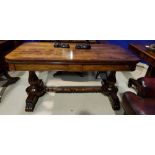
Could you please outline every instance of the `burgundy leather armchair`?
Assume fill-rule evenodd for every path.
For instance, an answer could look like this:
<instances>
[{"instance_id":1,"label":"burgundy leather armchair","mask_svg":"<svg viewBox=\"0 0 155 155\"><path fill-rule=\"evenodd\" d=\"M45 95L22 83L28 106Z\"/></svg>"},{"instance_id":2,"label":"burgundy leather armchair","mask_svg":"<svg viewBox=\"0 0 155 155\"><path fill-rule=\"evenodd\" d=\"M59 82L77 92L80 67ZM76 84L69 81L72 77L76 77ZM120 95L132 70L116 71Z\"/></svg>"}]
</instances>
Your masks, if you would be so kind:
<instances>
[{"instance_id":1,"label":"burgundy leather armchair","mask_svg":"<svg viewBox=\"0 0 155 155\"><path fill-rule=\"evenodd\" d=\"M154 115L155 113L155 78L141 78L137 80L131 79L129 79L129 81L128 86L130 87L134 86L135 87L137 91L137 96L135 93L129 92L125 92L123 95L122 101L122 105L125 111L125 114L129 114L131 115L135 114L142 115L144 114L149 115Z\"/></svg>"}]
</instances>

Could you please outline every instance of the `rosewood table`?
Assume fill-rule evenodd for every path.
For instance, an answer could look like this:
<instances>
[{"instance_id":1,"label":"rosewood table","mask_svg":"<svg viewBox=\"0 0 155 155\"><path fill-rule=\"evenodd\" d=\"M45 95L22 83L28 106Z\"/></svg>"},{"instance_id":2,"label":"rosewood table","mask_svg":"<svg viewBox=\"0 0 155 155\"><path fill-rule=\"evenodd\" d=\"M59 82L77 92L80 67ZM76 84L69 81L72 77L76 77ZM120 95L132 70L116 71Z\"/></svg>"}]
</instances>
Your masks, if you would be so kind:
<instances>
[{"instance_id":1,"label":"rosewood table","mask_svg":"<svg viewBox=\"0 0 155 155\"><path fill-rule=\"evenodd\" d=\"M130 49L137 54L140 58L148 63L149 63L149 67L145 76L148 77L155 77L155 52L150 51L145 48L145 45L141 44L131 44L129 45L129 49Z\"/></svg>"},{"instance_id":2,"label":"rosewood table","mask_svg":"<svg viewBox=\"0 0 155 155\"><path fill-rule=\"evenodd\" d=\"M53 91L58 93L83 92L101 92L108 96L111 100L113 110L120 110L120 105L119 100L117 94L118 90L115 85L116 81L116 71L134 71L137 63L139 62L139 59L132 54L131 52L124 49L120 47L115 45L103 44L92 44L92 48L88 50L80 49L75 49L75 44L70 44L70 48L54 48L53 43L45 42L32 42L30 43L25 43L20 46L14 50L5 57L9 65L9 69L15 71L29 71L29 76L28 80L30 85L26 90L28 96L26 100L26 105L25 110L29 112L34 110L34 108L39 98L49 91ZM41 79L39 79L35 73L35 71L50 71L48 70L71 71L69 72L82 71L93 71L106 72L106 78L102 78L101 87L46 87Z\"/></svg>"}]
</instances>

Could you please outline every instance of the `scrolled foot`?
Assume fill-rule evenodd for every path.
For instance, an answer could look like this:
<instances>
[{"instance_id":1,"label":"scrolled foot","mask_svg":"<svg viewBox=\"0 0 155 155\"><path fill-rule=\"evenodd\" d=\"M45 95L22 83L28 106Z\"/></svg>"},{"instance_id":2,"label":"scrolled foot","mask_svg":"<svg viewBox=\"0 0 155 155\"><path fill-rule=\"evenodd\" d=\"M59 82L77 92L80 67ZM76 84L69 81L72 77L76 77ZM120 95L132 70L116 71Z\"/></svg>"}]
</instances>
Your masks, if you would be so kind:
<instances>
[{"instance_id":1,"label":"scrolled foot","mask_svg":"<svg viewBox=\"0 0 155 155\"><path fill-rule=\"evenodd\" d=\"M120 110L120 104L115 104L112 106L113 110Z\"/></svg>"},{"instance_id":2,"label":"scrolled foot","mask_svg":"<svg viewBox=\"0 0 155 155\"><path fill-rule=\"evenodd\" d=\"M25 111L28 112L33 112L34 109L37 102L39 98L39 96L37 96L37 95L33 93L29 93L29 94L26 100L26 104Z\"/></svg>"},{"instance_id":3,"label":"scrolled foot","mask_svg":"<svg viewBox=\"0 0 155 155\"><path fill-rule=\"evenodd\" d=\"M25 111L28 112L33 112L35 105L33 103L27 102L29 103L26 103Z\"/></svg>"},{"instance_id":4,"label":"scrolled foot","mask_svg":"<svg viewBox=\"0 0 155 155\"><path fill-rule=\"evenodd\" d=\"M38 99L46 93L46 87L44 85L43 81L39 79L38 78L35 73L36 72L29 72L29 82L30 86L26 89L26 91L28 95L27 99L26 100L26 104L25 111L30 112L32 112L33 111L38 100Z\"/></svg>"}]
</instances>

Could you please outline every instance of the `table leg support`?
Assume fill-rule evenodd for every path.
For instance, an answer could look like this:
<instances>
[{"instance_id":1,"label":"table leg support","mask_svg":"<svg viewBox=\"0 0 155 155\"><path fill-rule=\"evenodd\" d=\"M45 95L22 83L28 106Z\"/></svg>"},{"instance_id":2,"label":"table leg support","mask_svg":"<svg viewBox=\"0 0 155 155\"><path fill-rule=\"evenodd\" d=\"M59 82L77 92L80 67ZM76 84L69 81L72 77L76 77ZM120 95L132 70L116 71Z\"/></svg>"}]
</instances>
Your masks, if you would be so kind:
<instances>
[{"instance_id":1,"label":"table leg support","mask_svg":"<svg viewBox=\"0 0 155 155\"><path fill-rule=\"evenodd\" d=\"M46 87L44 85L43 81L39 79L38 78L34 71L29 71L29 78L28 80L30 85L26 90L26 91L28 95L27 99L26 100L26 104L25 111L29 112L33 112L34 109L37 102L39 98L39 97L43 96L46 92Z\"/></svg>"},{"instance_id":2,"label":"table leg support","mask_svg":"<svg viewBox=\"0 0 155 155\"><path fill-rule=\"evenodd\" d=\"M119 99L117 95L118 89L115 85L116 83L116 72L114 71L110 72L107 72L106 78L105 80L105 75L103 79L101 74L102 82L102 90L104 94L108 96L111 102L113 110L119 110L120 108L120 103Z\"/></svg>"},{"instance_id":3,"label":"table leg support","mask_svg":"<svg viewBox=\"0 0 155 155\"><path fill-rule=\"evenodd\" d=\"M0 81L6 81L6 82L2 87L1 91L0 92L0 103L2 98L2 97L7 87L17 82L20 78L18 77L11 77L6 70L5 70L1 72Z\"/></svg>"}]
</instances>

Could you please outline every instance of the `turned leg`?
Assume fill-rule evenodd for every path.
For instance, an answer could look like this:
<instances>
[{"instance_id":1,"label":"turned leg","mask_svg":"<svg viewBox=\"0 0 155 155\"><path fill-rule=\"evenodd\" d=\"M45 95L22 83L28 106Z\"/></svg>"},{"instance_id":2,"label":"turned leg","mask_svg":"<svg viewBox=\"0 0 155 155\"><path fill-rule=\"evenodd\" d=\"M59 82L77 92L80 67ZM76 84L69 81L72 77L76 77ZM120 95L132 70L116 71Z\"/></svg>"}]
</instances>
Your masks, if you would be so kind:
<instances>
[{"instance_id":1,"label":"turned leg","mask_svg":"<svg viewBox=\"0 0 155 155\"><path fill-rule=\"evenodd\" d=\"M29 78L28 80L30 85L26 90L26 91L28 95L27 99L26 100L26 104L25 111L30 112L32 112L34 109L37 102L39 98L40 97L44 95L46 91L46 87L44 85L43 81L39 79L38 78L34 71L29 71Z\"/></svg>"},{"instance_id":2,"label":"turned leg","mask_svg":"<svg viewBox=\"0 0 155 155\"><path fill-rule=\"evenodd\" d=\"M117 95L118 89L115 85L116 83L116 72L114 71L110 72L107 72L106 75L106 79L101 76L102 80L102 90L105 95L109 96L109 98L111 102L113 110L119 110L120 108L120 103L119 99Z\"/></svg>"}]
</instances>

